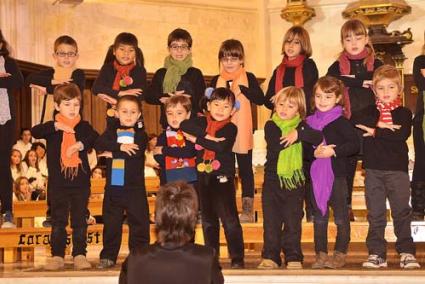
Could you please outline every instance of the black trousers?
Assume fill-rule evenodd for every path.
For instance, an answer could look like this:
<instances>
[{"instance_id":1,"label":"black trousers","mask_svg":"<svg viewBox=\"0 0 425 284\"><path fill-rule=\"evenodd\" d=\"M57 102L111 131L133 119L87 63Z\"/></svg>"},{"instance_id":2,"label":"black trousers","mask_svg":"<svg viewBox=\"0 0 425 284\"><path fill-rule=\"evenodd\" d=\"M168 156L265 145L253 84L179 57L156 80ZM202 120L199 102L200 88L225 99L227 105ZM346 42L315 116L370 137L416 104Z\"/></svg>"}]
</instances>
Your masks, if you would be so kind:
<instances>
[{"instance_id":1,"label":"black trousers","mask_svg":"<svg viewBox=\"0 0 425 284\"><path fill-rule=\"evenodd\" d=\"M334 222L337 226L337 233L334 251L335 250L346 254L350 240L350 222L348 214L348 207L346 202L347 198L347 190L346 177L335 177L329 202L327 206L332 208L334 217ZM329 208L325 215L323 216L317 206L317 202L314 202L314 235L315 251L316 253L323 252L328 253L328 232Z\"/></svg>"},{"instance_id":2,"label":"black trousers","mask_svg":"<svg viewBox=\"0 0 425 284\"><path fill-rule=\"evenodd\" d=\"M311 162L309 161L303 160L303 165L304 175L306 179L305 181L304 192L304 199L305 213L307 216L313 216L314 206L314 200L312 190L311 178L310 174Z\"/></svg>"},{"instance_id":3,"label":"black trousers","mask_svg":"<svg viewBox=\"0 0 425 284\"><path fill-rule=\"evenodd\" d=\"M226 182L221 182L217 177L204 174L200 174L199 179L201 207L202 223L205 245L214 248L219 253L219 242L220 220L223 225L225 235L228 247L230 258L234 261L239 262L244 260L244 246L242 230L237 211L234 181L234 177L228 177Z\"/></svg>"},{"instance_id":4,"label":"black trousers","mask_svg":"<svg viewBox=\"0 0 425 284\"><path fill-rule=\"evenodd\" d=\"M117 257L120 249L122 236L122 228L124 216L124 211L126 211L129 229L129 249L132 250L139 246L144 246L149 245L150 239L149 210L145 189L133 189L123 188L121 193L106 189L103 202L103 220L104 224L103 235L103 248L100 254L100 259L108 259L116 262Z\"/></svg>"},{"instance_id":5,"label":"black trousers","mask_svg":"<svg viewBox=\"0 0 425 284\"><path fill-rule=\"evenodd\" d=\"M249 197L253 198L254 196L254 176L252 166L252 150L250 150L247 154L243 154L235 153L237 161L239 172L239 176L241 180L242 190L242 197Z\"/></svg>"},{"instance_id":6,"label":"black trousers","mask_svg":"<svg viewBox=\"0 0 425 284\"><path fill-rule=\"evenodd\" d=\"M366 169L365 190L368 215L369 228L366 243L370 254L375 254L385 259L387 250L386 251L385 229L387 224L386 207L386 199L388 198L390 205L394 228L394 232L397 238L395 246L398 253L408 253L415 254L415 246L411 234L411 220L412 216L409 204L410 190L409 176L406 172L398 171L387 171Z\"/></svg>"},{"instance_id":7,"label":"black trousers","mask_svg":"<svg viewBox=\"0 0 425 284\"><path fill-rule=\"evenodd\" d=\"M363 150L363 144L364 140L363 135L363 131L359 129L356 128L356 131L360 145L360 152L355 155L348 157L347 162L346 168L347 170L347 179L346 177L347 183L348 192L347 195L347 203L349 208L351 208L352 202L352 195L354 183L354 179L357 167L358 160L362 160Z\"/></svg>"},{"instance_id":8,"label":"black trousers","mask_svg":"<svg viewBox=\"0 0 425 284\"><path fill-rule=\"evenodd\" d=\"M7 211L12 211L12 201L13 185L13 181L10 168L10 156L12 148L14 142L15 122L14 120L10 120L3 125L0 125L0 183L1 181L0 191L1 213L3 214Z\"/></svg>"},{"instance_id":9,"label":"black trousers","mask_svg":"<svg viewBox=\"0 0 425 284\"><path fill-rule=\"evenodd\" d=\"M87 187L59 187L49 186L50 193L51 217L52 224L51 241L52 256L57 256L64 257L67 240L66 226L68 225L69 214L71 218L72 236L72 242L73 246L72 251L72 256L82 255L86 255L86 249L87 245L86 241L87 235L87 231L86 214L90 189Z\"/></svg>"},{"instance_id":10,"label":"black trousers","mask_svg":"<svg viewBox=\"0 0 425 284\"><path fill-rule=\"evenodd\" d=\"M425 212L425 143L423 134L423 128L422 126L424 113L423 111L416 114L413 121L413 137L414 141L415 161L412 178L412 207L413 211L423 215Z\"/></svg>"},{"instance_id":11,"label":"black trousers","mask_svg":"<svg viewBox=\"0 0 425 284\"><path fill-rule=\"evenodd\" d=\"M285 263L292 261L303 261L303 256L301 246L301 235L302 229L301 225L303 214L303 206L304 188L302 187L292 190L282 189L277 175L265 172L264 183L262 195L263 221L264 235L263 233L264 244L262 252L262 258L270 259L280 265L282 264L280 253L282 250L285 256Z\"/></svg>"}]
</instances>

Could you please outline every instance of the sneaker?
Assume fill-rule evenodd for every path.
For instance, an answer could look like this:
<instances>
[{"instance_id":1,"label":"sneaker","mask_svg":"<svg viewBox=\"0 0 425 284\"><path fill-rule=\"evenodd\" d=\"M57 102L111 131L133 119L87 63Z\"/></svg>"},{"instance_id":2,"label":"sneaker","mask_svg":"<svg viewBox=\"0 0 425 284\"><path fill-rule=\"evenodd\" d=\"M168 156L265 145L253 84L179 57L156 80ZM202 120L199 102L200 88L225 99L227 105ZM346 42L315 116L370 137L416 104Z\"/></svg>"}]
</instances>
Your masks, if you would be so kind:
<instances>
[{"instance_id":1,"label":"sneaker","mask_svg":"<svg viewBox=\"0 0 425 284\"><path fill-rule=\"evenodd\" d=\"M231 264L231 268L234 269L243 269L244 267L244 263L243 259L242 261L233 261L232 259Z\"/></svg>"},{"instance_id":2,"label":"sneaker","mask_svg":"<svg viewBox=\"0 0 425 284\"><path fill-rule=\"evenodd\" d=\"M64 259L63 257L55 256L49 260L47 265L45 265L44 269L50 271L55 271L64 269Z\"/></svg>"},{"instance_id":3,"label":"sneaker","mask_svg":"<svg viewBox=\"0 0 425 284\"><path fill-rule=\"evenodd\" d=\"M312 269L321 269L325 268L329 261L328 254L324 252L318 252L320 253L316 254L316 260L312 265Z\"/></svg>"},{"instance_id":4,"label":"sneaker","mask_svg":"<svg viewBox=\"0 0 425 284\"><path fill-rule=\"evenodd\" d=\"M258 266L257 265L257 269L268 270L272 269L276 269L280 267L279 266L277 263L270 259L262 259L262 260Z\"/></svg>"},{"instance_id":5,"label":"sneaker","mask_svg":"<svg viewBox=\"0 0 425 284\"><path fill-rule=\"evenodd\" d=\"M346 262L346 254L343 253L338 251L334 251L333 257L324 265L328 268L336 269L345 266Z\"/></svg>"},{"instance_id":6,"label":"sneaker","mask_svg":"<svg viewBox=\"0 0 425 284\"><path fill-rule=\"evenodd\" d=\"M409 253L401 253L400 263L400 267L406 269L413 269L420 268L420 264L417 261L414 255Z\"/></svg>"},{"instance_id":7,"label":"sneaker","mask_svg":"<svg viewBox=\"0 0 425 284\"><path fill-rule=\"evenodd\" d=\"M303 269L302 262L298 261L289 261L286 266L286 269L292 270L292 269L296 270L294 269Z\"/></svg>"},{"instance_id":8,"label":"sneaker","mask_svg":"<svg viewBox=\"0 0 425 284\"><path fill-rule=\"evenodd\" d=\"M45 219L42 223L42 226L46 228L52 227L51 218L52 217L46 217L46 221Z\"/></svg>"},{"instance_id":9,"label":"sneaker","mask_svg":"<svg viewBox=\"0 0 425 284\"><path fill-rule=\"evenodd\" d=\"M99 269L105 269L110 268L114 266L115 266L115 262L109 259L100 259L100 261L97 267Z\"/></svg>"},{"instance_id":10,"label":"sneaker","mask_svg":"<svg viewBox=\"0 0 425 284\"><path fill-rule=\"evenodd\" d=\"M16 228L16 226L13 221L13 215L11 211L6 211L4 215L3 216L3 224L2 222L1 228Z\"/></svg>"},{"instance_id":11,"label":"sneaker","mask_svg":"<svg viewBox=\"0 0 425 284\"><path fill-rule=\"evenodd\" d=\"M371 256L370 254L366 262L363 262L362 267L367 268L379 268L384 267L386 268L388 266L386 261L384 258L377 256L379 255L372 254Z\"/></svg>"},{"instance_id":12,"label":"sneaker","mask_svg":"<svg viewBox=\"0 0 425 284\"><path fill-rule=\"evenodd\" d=\"M80 270L89 269L92 267L90 263L87 259L85 255L78 255L73 258L74 263L74 269L76 270Z\"/></svg>"}]
</instances>

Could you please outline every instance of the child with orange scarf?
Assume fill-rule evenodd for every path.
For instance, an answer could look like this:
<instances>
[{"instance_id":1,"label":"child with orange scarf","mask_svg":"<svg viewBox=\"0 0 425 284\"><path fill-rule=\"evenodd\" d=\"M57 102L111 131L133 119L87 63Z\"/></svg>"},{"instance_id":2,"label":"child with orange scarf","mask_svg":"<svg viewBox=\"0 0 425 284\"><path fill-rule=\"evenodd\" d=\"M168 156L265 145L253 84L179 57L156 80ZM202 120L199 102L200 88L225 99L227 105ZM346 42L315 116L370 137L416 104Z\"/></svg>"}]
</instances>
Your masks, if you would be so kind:
<instances>
[{"instance_id":1,"label":"child with orange scarf","mask_svg":"<svg viewBox=\"0 0 425 284\"><path fill-rule=\"evenodd\" d=\"M70 83L57 86L54 91L54 105L57 112L55 120L34 126L31 131L36 139L47 139L47 155L49 194L51 208L52 228L50 239L53 256L45 267L46 270L59 270L64 268L64 258L67 239L66 227L68 223L69 215L71 215L72 239L72 255L74 259L74 268L78 270L92 268L86 258L87 234L86 214L90 189L90 170L87 155L87 151L93 146L98 134L87 121L82 120L80 115L81 93L77 85Z\"/></svg>"},{"instance_id":2,"label":"child with orange scarf","mask_svg":"<svg viewBox=\"0 0 425 284\"><path fill-rule=\"evenodd\" d=\"M254 190L254 178L252 165L253 134L254 128L252 114L251 104L260 105L264 104L264 94L258 83L257 79L254 74L245 71L244 64L245 55L243 46L240 41L234 39L230 39L223 42L220 48L218 56L220 67L220 74L214 77L211 82L211 86L215 88L223 87L228 88L234 93L238 110L231 118L232 123L236 125L238 130L235 142L232 151L235 153L242 185L242 203L243 211L240 217L240 222L254 222L253 204Z\"/></svg>"}]
</instances>

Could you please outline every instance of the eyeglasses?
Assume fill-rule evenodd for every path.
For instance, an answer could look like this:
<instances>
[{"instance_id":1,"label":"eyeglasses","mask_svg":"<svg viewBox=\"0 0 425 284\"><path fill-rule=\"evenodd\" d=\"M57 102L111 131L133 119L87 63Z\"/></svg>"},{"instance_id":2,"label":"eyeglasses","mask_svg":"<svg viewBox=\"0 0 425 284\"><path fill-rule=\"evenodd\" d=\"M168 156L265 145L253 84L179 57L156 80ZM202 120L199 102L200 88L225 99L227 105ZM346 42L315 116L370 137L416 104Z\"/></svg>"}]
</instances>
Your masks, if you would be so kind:
<instances>
[{"instance_id":1,"label":"eyeglasses","mask_svg":"<svg viewBox=\"0 0 425 284\"><path fill-rule=\"evenodd\" d=\"M174 51L179 51L177 50L186 51L190 49L191 48L187 45L171 45L170 48L171 49Z\"/></svg>"},{"instance_id":2,"label":"eyeglasses","mask_svg":"<svg viewBox=\"0 0 425 284\"><path fill-rule=\"evenodd\" d=\"M232 56L228 57L223 57L219 60L224 63L226 62L229 62L234 63L239 61L240 60L239 57L235 57Z\"/></svg>"},{"instance_id":3,"label":"eyeglasses","mask_svg":"<svg viewBox=\"0 0 425 284\"><path fill-rule=\"evenodd\" d=\"M77 52L56 52L55 54L59 57L75 57L77 54Z\"/></svg>"}]
</instances>

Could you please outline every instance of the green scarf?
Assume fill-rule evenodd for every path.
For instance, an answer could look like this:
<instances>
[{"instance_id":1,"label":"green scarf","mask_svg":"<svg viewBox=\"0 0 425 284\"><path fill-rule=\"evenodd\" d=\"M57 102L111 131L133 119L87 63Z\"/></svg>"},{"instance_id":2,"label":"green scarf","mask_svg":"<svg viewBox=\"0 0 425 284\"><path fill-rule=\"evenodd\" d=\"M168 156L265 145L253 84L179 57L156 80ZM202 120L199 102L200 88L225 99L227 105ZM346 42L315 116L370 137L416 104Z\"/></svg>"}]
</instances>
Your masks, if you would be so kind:
<instances>
[{"instance_id":1,"label":"green scarf","mask_svg":"<svg viewBox=\"0 0 425 284\"><path fill-rule=\"evenodd\" d=\"M286 148L280 151L277 164L277 174L279 178L281 186L289 190L295 189L304 184L305 180L303 169L302 146L301 142L297 142ZM279 127L282 132L282 135L286 135L297 127L301 121L299 115L290 120L284 120L279 117L275 112L272 117L272 121Z\"/></svg>"},{"instance_id":2,"label":"green scarf","mask_svg":"<svg viewBox=\"0 0 425 284\"><path fill-rule=\"evenodd\" d=\"M171 93L175 92L178 85L181 79L181 76L185 74L192 65L193 64L192 59L192 55L190 54L182 61L178 61L172 58L170 55L166 57L164 62L164 66L167 70L164 78L163 85L163 93Z\"/></svg>"}]
</instances>

